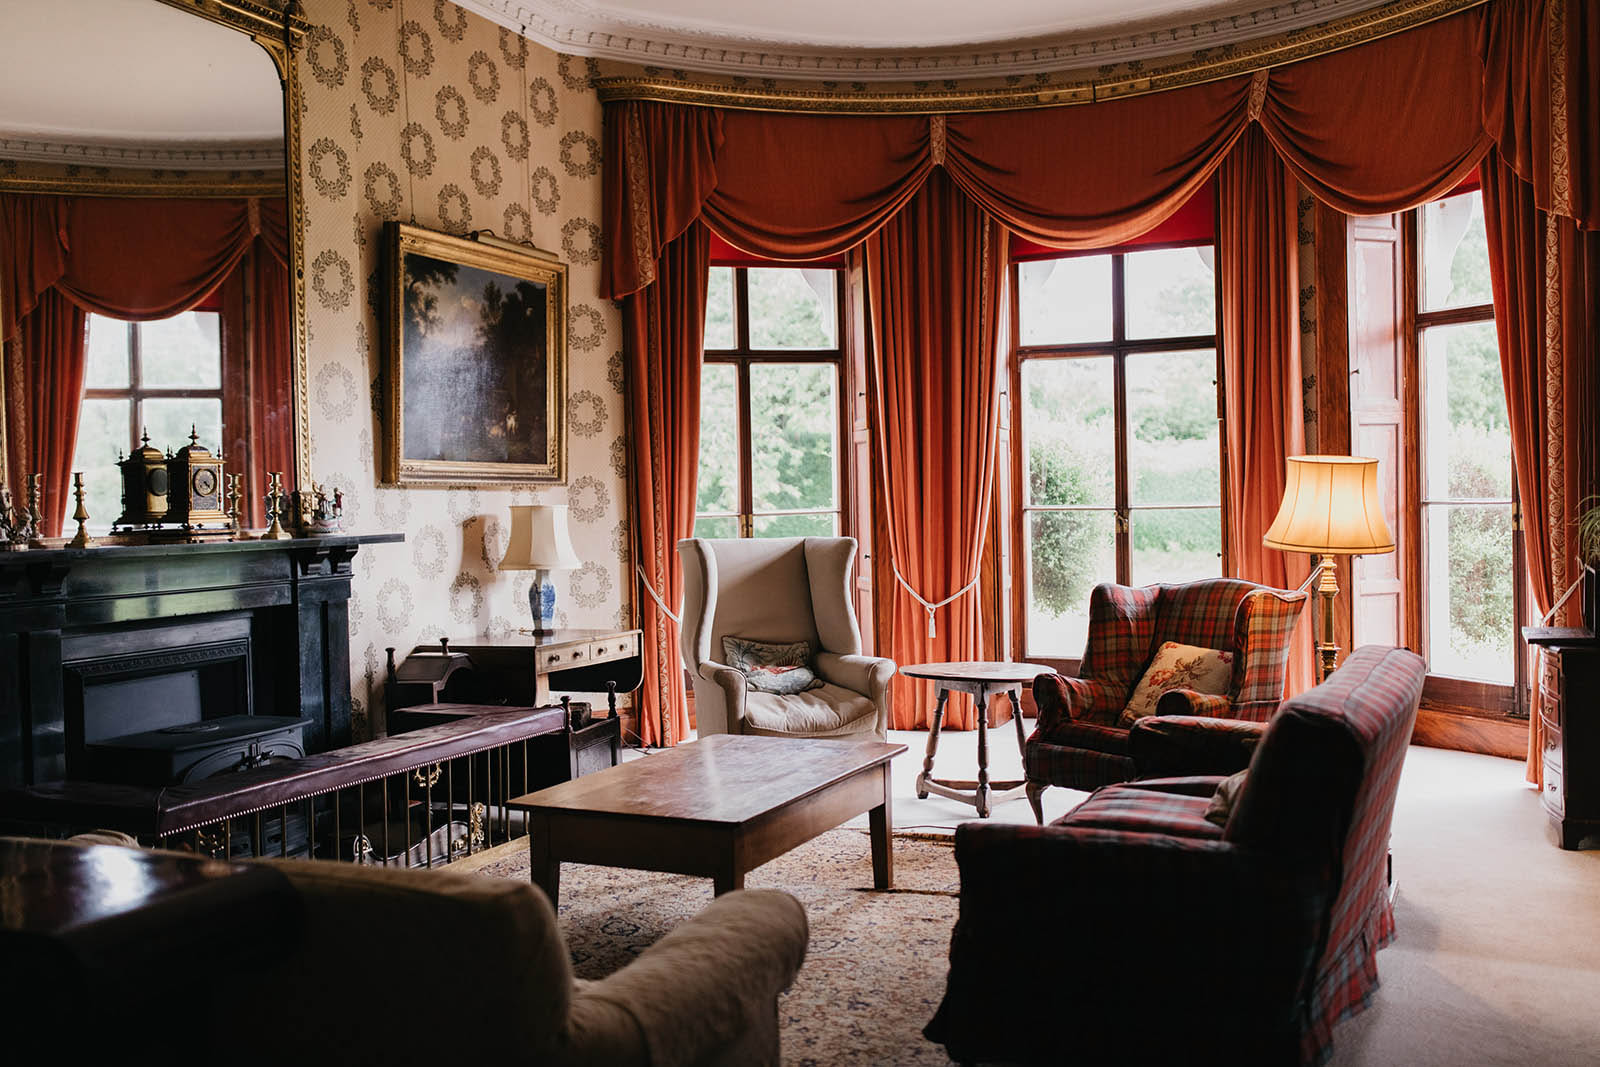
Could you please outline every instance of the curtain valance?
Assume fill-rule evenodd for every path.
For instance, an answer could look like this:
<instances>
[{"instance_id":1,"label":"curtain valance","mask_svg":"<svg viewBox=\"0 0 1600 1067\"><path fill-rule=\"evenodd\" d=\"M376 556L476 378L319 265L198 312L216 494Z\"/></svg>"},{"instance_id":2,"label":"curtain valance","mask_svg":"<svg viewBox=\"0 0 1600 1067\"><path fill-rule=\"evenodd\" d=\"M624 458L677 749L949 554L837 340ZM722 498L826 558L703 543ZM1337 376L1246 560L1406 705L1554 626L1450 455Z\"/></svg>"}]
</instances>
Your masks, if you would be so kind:
<instances>
[{"instance_id":1,"label":"curtain valance","mask_svg":"<svg viewBox=\"0 0 1600 1067\"><path fill-rule=\"evenodd\" d=\"M650 284L661 249L697 217L735 247L770 258L791 260L838 254L876 232L920 187L935 166L941 166L968 197L1013 231L1033 241L1067 249L1095 247L1128 239L1162 222L1210 178L1250 122L1258 121L1276 153L1303 184L1339 210L1360 214L1388 213L1443 195L1477 165L1492 139L1485 129L1484 77L1478 54L1485 13L1476 8L1389 38L1255 74L1165 92L1082 106L944 116L848 116L745 112L638 101L609 103L606 202L610 228L603 285L617 299Z\"/></svg>"},{"instance_id":2,"label":"curtain valance","mask_svg":"<svg viewBox=\"0 0 1600 1067\"><path fill-rule=\"evenodd\" d=\"M18 194L2 194L0 202L0 296L4 302L4 339L15 339L21 321L36 307L41 295L52 287L83 310L126 320L145 321L169 317L188 309L224 282L258 238L277 262L287 264L288 227L284 203L276 199L134 199Z\"/></svg>"}]
</instances>

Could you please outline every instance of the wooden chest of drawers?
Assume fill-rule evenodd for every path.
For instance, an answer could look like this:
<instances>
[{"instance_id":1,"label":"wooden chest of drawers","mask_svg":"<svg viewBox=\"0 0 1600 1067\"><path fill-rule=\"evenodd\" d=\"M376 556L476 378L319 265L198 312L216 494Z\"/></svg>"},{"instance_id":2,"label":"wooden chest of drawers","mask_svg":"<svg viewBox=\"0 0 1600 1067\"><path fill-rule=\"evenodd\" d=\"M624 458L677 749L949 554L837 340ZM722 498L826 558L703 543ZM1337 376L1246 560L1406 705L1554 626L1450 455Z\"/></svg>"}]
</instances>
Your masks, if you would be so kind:
<instances>
[{"instance_id":1,"label":"wooden chest of drawers","mask_svg":"<svg viewBox=\"0 0 1600 1067\"><path fill-rule=\"evenodd\" d=\"M1542 797L1563 849L1577 849L1585 838L1600 835L1600 644L1591 631L1572 629L1528 628L1525 632L1530 643L1544 648L1544 667L1538 678L1543 736L1541 750L1544 784Z\"/></svg>"}]
</instances>

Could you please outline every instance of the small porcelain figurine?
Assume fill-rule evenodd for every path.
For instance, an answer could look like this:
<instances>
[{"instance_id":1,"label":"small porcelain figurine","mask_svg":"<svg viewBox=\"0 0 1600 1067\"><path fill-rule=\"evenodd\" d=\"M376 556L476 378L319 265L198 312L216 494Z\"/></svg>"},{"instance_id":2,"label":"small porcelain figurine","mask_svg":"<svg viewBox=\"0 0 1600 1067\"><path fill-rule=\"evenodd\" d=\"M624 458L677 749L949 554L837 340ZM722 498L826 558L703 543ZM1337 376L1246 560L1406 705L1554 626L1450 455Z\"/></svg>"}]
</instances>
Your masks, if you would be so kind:
<instances>
[{"instance_id":1,"label":"small porcelain figurine","mask_svg":"<svg viewBox=\"0 0 1600 1067\"><path fill-rule=\"evenodd\" d=\"M12 493L8 487L0 486L0 551L20 551L28 548L33 536L31 516L27 510L14 505Z\"/></svg>"},{"instance_id":2,"label":"small porcelain figurine","mask_svg":"<svg viewBox=\"0 0 1600 1067\"><path fill-rule=\"evenodd\" d=\"M306 520L305 533L310 536L334 534L342 531L342 521L343 499L342 491L335 489L330 493L321 485L313 483L309 508L305 510Z\"/></svg>"}]
</instances>

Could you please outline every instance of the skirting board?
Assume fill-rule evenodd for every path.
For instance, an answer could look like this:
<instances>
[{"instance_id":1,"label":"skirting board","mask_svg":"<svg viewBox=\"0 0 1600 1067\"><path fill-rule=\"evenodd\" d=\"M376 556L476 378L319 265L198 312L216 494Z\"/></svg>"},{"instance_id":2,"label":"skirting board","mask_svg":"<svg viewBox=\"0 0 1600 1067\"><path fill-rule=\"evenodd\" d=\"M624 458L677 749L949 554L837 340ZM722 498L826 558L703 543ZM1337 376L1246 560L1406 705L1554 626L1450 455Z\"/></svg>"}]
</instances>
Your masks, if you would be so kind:
<instances>
[{"instance_id":1,"label":"skirting board","mask_svg":"<svg viewBox=\"0 0 1600 1067\"><path fill-rule=\"evenodd\" d=\"M1514 719L1501 715L1487 715L1463 709L1424 706L1419 711L1412 739L1412 744L1479 753L1519 760L1526 759L1528 728L1526 720Z\"/></svg>"}]
</instances>

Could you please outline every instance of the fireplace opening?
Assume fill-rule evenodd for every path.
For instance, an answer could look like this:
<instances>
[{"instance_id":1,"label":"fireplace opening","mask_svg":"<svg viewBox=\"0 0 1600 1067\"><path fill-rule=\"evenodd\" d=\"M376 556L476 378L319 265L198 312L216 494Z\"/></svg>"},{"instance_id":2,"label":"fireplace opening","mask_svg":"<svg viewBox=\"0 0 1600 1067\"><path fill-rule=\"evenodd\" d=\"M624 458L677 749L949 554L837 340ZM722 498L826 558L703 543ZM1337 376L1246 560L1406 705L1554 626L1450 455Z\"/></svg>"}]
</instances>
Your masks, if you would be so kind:
<instances>
[{"instance_id":1,"label":"fireplace opening","mask_svg":"<svg viewBox=\"0 0 1600 1067\"><path fill-rule=\"evenodd\" d=\"M99 633L87 631L63 640L63 689L69 777L126 781L126 776L105 774L105 751L119 747L119 741L172 732L193 732L198 726L252 715L250 618L242 615L229 615Z\"/></svg>"}]
</instances>

